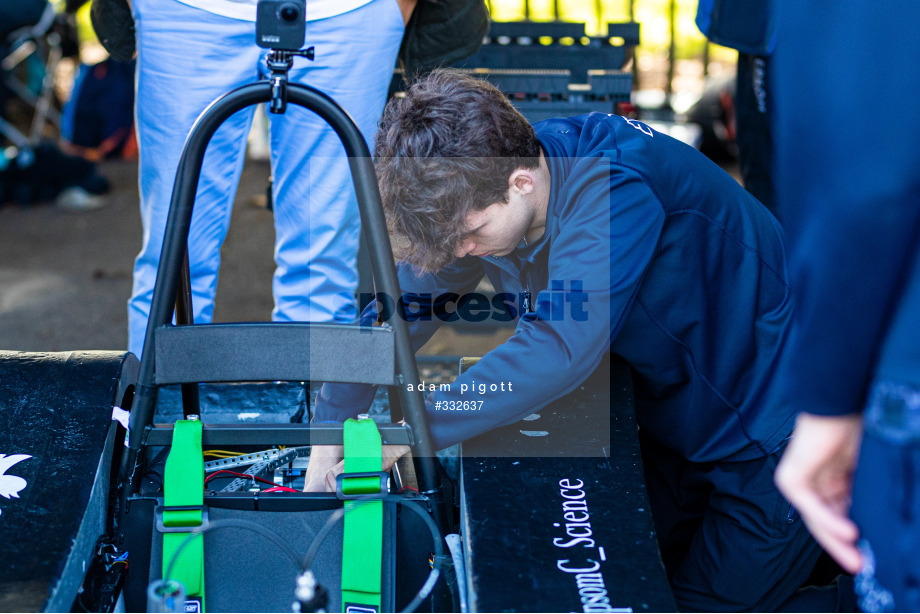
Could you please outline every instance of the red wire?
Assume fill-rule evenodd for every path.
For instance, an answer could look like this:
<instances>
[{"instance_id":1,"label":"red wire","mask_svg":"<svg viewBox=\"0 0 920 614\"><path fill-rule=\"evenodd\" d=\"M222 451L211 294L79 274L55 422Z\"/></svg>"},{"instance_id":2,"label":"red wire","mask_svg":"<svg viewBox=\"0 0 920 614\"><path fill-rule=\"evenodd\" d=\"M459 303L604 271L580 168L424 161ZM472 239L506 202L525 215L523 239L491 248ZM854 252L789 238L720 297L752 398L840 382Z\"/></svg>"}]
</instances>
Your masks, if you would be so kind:
<instances>
[{"instance_id":1,"label":"red wire","mask_svg":"<svg viewBox=\"0 0 920 614\"><path fill-rule=\"evenodd\" d=\"M207 484L207 482L219 474L225 473L233 475L237 477L252 479L268 484L274 487L277 484L261 477L243 473L240 473L228 470L218 470L210 475L205 479L204 484Z\"/></svg>"},{"instance_id":2,"label":"red wire","mask_svg":"<svg viewBox=\"0 0 920 614\"><path fill-rule=\"evenodd\" d=\"M274 486L276 487L266 489L262 492L270 493L268 492L301 492L295 489L283 486Z\"/></svg>"}]
</instances>

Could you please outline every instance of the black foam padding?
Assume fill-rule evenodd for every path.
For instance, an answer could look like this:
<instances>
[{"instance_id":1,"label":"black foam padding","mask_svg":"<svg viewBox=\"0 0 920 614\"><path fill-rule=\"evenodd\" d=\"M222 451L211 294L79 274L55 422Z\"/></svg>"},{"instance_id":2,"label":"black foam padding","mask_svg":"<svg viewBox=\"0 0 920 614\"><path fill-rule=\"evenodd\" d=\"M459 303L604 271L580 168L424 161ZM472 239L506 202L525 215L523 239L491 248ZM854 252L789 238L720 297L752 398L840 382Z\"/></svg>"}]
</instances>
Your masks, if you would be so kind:
<instances>
[{"instance_id":1,"label":"black foam padding","mask_svg":"<svg viewBox=\"0 0 920 614\"><path fill-rule=\"evenodd\" d=\"M115 352L70 352L48 353L0 352L0 454L30 456L8 467L0 478L0 487L8 498L0 498L0 611L13 612L50 611L70 611L99 537L105 530L106 509L115 433L112 420L112 404L121 403L137 376L137 359L131 354Z\"/></svg>"},{"instance_id":2,"label":"black foam padding","mask_svg":"<svg viewBox=\"0 0 920 614\"><path fill-rule=\"evenodd\" d=\"M395 343L393 330L388 327L294 322L278 323L227 323L190 326L163 326L155 330L156 384L166 384L204 382L289 381L326 381L394 385Z\"/></svg>"},{"instance_id":3,"label":"black foam padding","mask_svg":"<svg viewBox=\"0 0 920 614\"><path fill-rule=\"evenodd\" d=\"M468 596L471 612L538 612L625 611L604 608L629 608L636 612L676 611L658 549L643 475L629 369L623 362L603 362L594 374L575 391L537 412L541 417L500 428L463 444L461 463L461 519L463 526Z\"/></svg>"}]
</instances>

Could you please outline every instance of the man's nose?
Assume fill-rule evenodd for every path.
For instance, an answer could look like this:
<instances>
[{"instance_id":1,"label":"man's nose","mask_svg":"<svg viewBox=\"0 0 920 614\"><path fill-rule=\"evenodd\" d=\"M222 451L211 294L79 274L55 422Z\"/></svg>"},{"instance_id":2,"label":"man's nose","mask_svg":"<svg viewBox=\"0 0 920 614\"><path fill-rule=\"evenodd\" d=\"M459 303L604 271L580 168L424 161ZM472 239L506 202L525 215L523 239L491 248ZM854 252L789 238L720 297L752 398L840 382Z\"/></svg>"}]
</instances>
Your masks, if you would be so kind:
<instances>
[{"instance_id":1,"label":"man's nose","mask_svg":"<svg viewBox=\"0 0 920 614\"><path fill-rule=\"evenodd\" d=\"M455 252L455 256L459 258L467 255L472 252L475 247L475 242L471 240L467 240L461 242Z\"/></svg>"}]
</instances>

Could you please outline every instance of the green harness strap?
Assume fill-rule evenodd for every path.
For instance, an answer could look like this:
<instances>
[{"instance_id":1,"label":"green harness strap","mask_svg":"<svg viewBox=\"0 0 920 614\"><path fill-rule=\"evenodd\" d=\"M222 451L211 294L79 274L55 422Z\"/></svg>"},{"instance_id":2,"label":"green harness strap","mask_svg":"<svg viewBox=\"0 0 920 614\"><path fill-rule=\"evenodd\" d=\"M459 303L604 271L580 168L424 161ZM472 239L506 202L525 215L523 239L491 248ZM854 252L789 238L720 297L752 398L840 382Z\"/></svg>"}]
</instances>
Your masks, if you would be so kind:
<instances>
[{"instance_id":1,"label":"green harness strap","mask_svg":"<svg viewBox=\"0 0 920 614\"><path fill-rule=\"evenodd\" d=\"M202 524L204 477L204 466L202 450L202 423L197 420L180 420L175 423L171 448L165 465L164 478L164 500L163 525L168 528L177 527L195 528ZM204 612L204 599L205 595L203 563L203 535L197 535L188 545L183 548L171 570L171 578L166 578L167 569L175 553L190 533L184 532L168 532L163 534L163 576L165 580L179 580L185 587L188 601L200 601L200 611ZM186 507L198 509L170 510L171 507Z\"/></svg>"},{"instance_id":2,"label":"green harness strap","mask_svg":"<svg viewBox=\"0 0 920 614\"><path fill-rule=\"evenodd\" d=\"M343 612L349 612L349 608L380 612L381 604L381 578L383 511L383 502L379 500L365 501L345 501L345 508L342 569L341 583ZM380 434L373 420L367 419L360 420L348 419L344 425L344 473L341 490L345 495L375 494L381 491L381 479L379 475L372 477L346 477L350 473L372 473L379 474L382 470L382 447Z\"/></svg>"}]
</instances>

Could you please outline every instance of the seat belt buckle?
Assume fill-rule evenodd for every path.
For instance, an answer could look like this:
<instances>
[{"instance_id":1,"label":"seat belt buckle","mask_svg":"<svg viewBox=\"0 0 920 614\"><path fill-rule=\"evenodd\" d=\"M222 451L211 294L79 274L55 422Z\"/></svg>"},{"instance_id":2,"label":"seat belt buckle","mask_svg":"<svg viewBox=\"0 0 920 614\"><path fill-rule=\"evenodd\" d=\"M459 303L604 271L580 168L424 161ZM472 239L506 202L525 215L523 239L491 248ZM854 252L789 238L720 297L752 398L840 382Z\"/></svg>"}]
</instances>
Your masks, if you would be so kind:
<instances>
[{"instance_id":1,"label":"seat belt buckle","mask_svg":"<svg viewBox=\"0 0 920 614\"><path fill-rule=\"evenodd\" d=\"M200 528L203 531L209 524L208 508L203 505L171 506L162 505L154 507L154 516L157 530L162 533L188 533ZM164 522L164 513L171 512L179 512L182 511L201 511L201 522L197 525L171 526L166 526Z\"/></svg>"},{"instance_id":2,"label":"seat belt buckle","mask_svg":"<svg viewBox=\"0 0 920 614\"><path fill-rule=\"evenodd\" d=\"M389 492L389 472L381 471L379 472L363 472L343 473L336 476L336 497L340 500L371 499L384 498ZM380 479L379 489L375 492L357 493L345 494L343 488L345 479L366 478L375 477Z\"/></svg>"}]
</instances>

